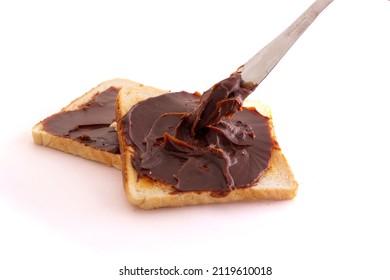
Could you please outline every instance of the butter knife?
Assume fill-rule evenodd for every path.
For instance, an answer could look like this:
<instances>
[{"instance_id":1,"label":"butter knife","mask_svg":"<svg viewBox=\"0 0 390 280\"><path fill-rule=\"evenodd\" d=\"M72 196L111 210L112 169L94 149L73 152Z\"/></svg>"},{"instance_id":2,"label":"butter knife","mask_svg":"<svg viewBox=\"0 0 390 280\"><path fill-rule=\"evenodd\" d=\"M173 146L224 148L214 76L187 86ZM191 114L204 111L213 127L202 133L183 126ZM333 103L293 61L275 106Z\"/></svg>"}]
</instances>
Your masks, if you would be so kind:
<instances>
[{"instance_id":1,"label":"butter knife","mask_svg":"<svg viewBox=\"0 0 390 280\"><path fill-rule=\"evenodd\" d=\"M299 17L285 30L243 65L237 69L237 72L241 73L241 75L243 82L250 82L256 85L260 84L267 76L281 59L288 51L297 40L318 16L333 0L317 0Z\"/></svg>"}]
</instances>

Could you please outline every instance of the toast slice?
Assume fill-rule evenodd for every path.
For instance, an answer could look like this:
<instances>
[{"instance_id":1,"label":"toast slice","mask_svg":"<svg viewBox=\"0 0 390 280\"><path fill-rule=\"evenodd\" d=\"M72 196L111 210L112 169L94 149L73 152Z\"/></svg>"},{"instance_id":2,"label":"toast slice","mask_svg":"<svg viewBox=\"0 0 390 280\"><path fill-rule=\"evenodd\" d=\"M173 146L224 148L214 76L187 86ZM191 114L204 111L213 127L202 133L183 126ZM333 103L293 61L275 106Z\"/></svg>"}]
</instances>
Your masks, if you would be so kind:
<instances>
[{"instance_id":1,"label":"toast slice","mask_svg":"<svg viewBox=\"0 0 390 280\"><path fill-rule=\"evenodd\" d=\"M132 147L126 143L124 132L125 128L121 121L122 117L137 103L150 97L156 96L157 92L150 92L145 88L137 89L129 87L123 87L118 94L116 111L117 121L117 128L121 152L122 162L123 183L126 194L130 202L144 209L150 209L162 207L170 207L203 204L214 203L222 203L234 201L257 200L281 200L293 198L296 194L298 185L286 159L280 149L273 149L269 167L261 176L257 183L251 187L234 189L225 196L217 196L210 191L197 191L179 192L172 186L163 182L153 180L145 176L139 176L133 166L131 161L134 151ZM259 101L254 101L246 100L243 106L250 107L254 107L263 115L270 117L271 123L272 135L275 137L271 116L271 112L269 107Z\"/></svg>"},{"instance_id":2,"label":"toast slice","mask_svg":"<svg viewBox=\"0 0 390 280\"><path fill-rule=\"evenodd\" d=\"M35 144L46 146L91 160L99 162L121 169L122 165L120 155L116 131L115 114L115 104L117 92L124 86L132 90L145 90L149 92L162 92L164 91L146 86L137 82L125 79L114 79L105 81L73 101L59 112L36 124L32 129L33 140ZM84 114L85 108L89 107L91 102L95 100L102 93L111 89L113 95L109 111L109 119L112 119L112 123L100 124L91 129L109 130L109 134L116 142L110 150L99 147L93 143L94 139L89 139L81 134L75 139L69 136L68 133L63 134L51 131L46 127L48 122L52 125L57 125L61 130L62 123L60 118L67 114L72 114L76 111L80 111ZM81 115L80 118L85 119L86 115Z\"/></svg>"}]
</instances>

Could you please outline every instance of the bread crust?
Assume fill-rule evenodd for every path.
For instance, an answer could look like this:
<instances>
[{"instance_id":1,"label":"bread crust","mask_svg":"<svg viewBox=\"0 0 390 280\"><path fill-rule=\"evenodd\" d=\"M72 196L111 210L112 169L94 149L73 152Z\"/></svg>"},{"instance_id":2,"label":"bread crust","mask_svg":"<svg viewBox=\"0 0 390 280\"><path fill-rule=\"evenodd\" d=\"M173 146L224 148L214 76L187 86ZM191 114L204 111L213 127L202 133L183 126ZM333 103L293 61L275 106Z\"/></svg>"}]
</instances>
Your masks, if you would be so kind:
<instances>
[{"instance_id":1,"label":"bread crust","mask_svg":"<svg viewBox=\"0 0 390 280\"><path fill-rule=\"evenodd\" d=\"M125 192L130 202L144 209L150 209L162 207L172 207L203 204L214 203L223 203L235 201L258 200L279 200L290 199L295 197L298 188L298 184L288 163L281 150L275 148L272 152L269 168L263 172L259 180L254 186L246 188L240 188L230 191L226 196L218 196L214 193L210 191L194 191L182 192L176 191L174 187L168 184L158 181L153 180L145 176L139 177L131 162L134 151L132 147L126 144L124 132L124 128L120 120L135 104L147 98L163 93L159 91L150 91L133 89L128 87L123 87L118 94L116 106L117 128L120 147L121 151L123 182ZM272 133L275 138L270 108L261 102L253 101L245 101L244 106L249 107L254 107L262 114L270 117Z\"/></svg>"},{"instance_id":2,"label":"bread crust","mask_svg":"<svg viewBox=\"0 0 390 280\"><path fill-rule=\"evenodd\" d=\"M44 120L35 125L32 129L32 133L34 144L41 145L52 148L84 158L102 163L120 169L122 168L121 158L120 155L101 150L96 148L69 138L54 135L44 130L43 123ZM125 86L134 90L139 90L145 87L143 84L126 79L117 78L103 82L81 96L74 100L60 111L61 112L71 111L79 109L82 106L90 101L97 93L102 92L111 87L113 87L119 90Z\"/></svg>"}]
</instances>

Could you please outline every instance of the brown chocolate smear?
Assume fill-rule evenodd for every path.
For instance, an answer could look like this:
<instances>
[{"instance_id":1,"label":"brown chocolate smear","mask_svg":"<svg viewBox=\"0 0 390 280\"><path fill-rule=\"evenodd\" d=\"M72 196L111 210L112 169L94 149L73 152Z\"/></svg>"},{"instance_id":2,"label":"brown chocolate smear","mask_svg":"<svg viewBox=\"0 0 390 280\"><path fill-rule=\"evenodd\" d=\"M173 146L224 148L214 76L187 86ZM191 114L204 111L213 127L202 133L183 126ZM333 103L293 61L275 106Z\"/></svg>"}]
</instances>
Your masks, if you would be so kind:
<instances>
[{"instance_id":1,"label":"brown chocolate smear","mask_svg":"<svg viewBox=\"0 0 390 280\"><path fill-rule=\"evenodd\" d=\"M248 85L243 83L239 73L233 73L230 77L215 85L201 96L185 92L168 93L139 102L123 117L122 124L125 129L126 144L133 146L135 151L132 161L134 167L140 176L147 176L155 180L160 180L172 185L179 191L212 191L218 193L225 194L233 189L252 186L259 178L269 164L272 150L276 145L271 133L269 119L253 109L242 108L243 100L255 89L256 85Z\"/></svg>"},{"instance_id":2,"label":"brown chocolate smear","mask_svg":"<svg viewBox=\"0 0 390 280\"><path fill-rule=\"evenodd\" d=\"M110 152L115 154L119 154L119 144L116 129L110 126L115 120L115 104L118 91L115 87L111 87L103 92L98 93L87 103L83 105L77 110L61 112L51 116L43 121L44 130L57 136L69 138L96 148L101 150Z\"/></svg>"}]
</instances>

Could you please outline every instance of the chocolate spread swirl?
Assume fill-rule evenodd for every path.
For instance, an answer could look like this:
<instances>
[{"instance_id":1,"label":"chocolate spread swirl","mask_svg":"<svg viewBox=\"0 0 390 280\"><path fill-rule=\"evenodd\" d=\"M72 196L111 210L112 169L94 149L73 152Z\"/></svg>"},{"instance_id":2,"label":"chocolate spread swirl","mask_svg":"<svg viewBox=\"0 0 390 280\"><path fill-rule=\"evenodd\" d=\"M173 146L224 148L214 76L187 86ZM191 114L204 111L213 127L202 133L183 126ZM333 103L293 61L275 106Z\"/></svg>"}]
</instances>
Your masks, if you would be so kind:
<instances>
[{"instance_id":1,"label":"chocolate spread swirl","mask_svg":"<svg viewBox=\"0 0 390 280\"><path fill-rule=\"evenodd\" d=\"M202 95L183 92L168 93L145 100L136 104L122 119L122 124L125 129L125 137L127 144L135 148L132 163L139 175L162 181L172 185L178 191L211 191L219 193L224 193L233 189L252 186L259 178L269 164L272 150L277 145L272 136L268 117L262 115L253 108L242 108L243 101L257 86L243 83L240 74L235 72L228 78L216 84Z\"/></svg>"}]
</instances>

